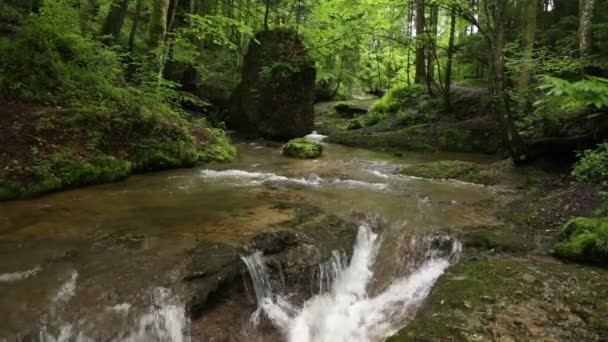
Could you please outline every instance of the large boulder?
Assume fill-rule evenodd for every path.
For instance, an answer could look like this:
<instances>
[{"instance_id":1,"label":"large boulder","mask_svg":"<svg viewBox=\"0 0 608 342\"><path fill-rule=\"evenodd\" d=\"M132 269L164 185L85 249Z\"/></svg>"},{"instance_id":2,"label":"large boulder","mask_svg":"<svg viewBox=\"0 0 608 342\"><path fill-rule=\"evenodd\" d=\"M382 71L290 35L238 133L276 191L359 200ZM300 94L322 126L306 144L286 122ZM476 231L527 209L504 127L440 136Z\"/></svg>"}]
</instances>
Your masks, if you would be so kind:
<instances>
[{"instance_id":1,"label":"large boulder","mask_svg":"<svg viewBox=\"0 0 608 342\"><path fill-rule=\"evenodd\" d=\"M230 127L246 134L273 139L286 140L305 135L313 131L314 121L313 94L316 73L314 63L308 56L301 41L293 31L287 30L272 30L258 33L251 42L244 60L241 82L232 94L228 122Z\"/></svg>"}]
</instances>

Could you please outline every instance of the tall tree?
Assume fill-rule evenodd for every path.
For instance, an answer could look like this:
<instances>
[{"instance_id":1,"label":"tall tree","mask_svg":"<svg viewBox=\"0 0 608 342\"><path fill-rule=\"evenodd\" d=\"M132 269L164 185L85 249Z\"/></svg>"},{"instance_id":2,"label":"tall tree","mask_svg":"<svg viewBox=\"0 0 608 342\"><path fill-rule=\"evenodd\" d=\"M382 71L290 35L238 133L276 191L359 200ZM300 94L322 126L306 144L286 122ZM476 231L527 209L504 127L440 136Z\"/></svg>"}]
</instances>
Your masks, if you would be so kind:
<instances>
[{"instance_id":1,"label":"tall tree","mask_svg":"<svg viewBox=\"0 0 608 342\"><path fill-rule=\"evenodd\" d=\"M154 49L159 46L160 43L164 41L165 36L167 28L167 19L169 8L170 0L153 0L152 7L152 11L150 17L147 40L147 44L150 49Z\"/></svg>"},{"instance_id":2,"label":"tall tree","mask_svg":"<svg viewBox=\"0 0 608 342\"><path fill-rule=\"evenodd\" d=\"M129 36L128 47L129 51L133 51L135 42L135 40L140 20L141 12L143 8L143 0L136 0L136 7L133 16L132 20L132 24Z\"/></svg>"},{"instance_id":3,"label":"tall tree","mask_svg":"<svg viewBox=\"0 0 608 342\"><path fill-rule=\"evenodd\" d=\"M450 26L448 42L447 56L446 69L444 91L444 96L446 110L451 108L451 91L452 73L452 69L454 50L455 50L454 45L456 25L456 9L452 7L450 18Z\"/></svg>"},{"instance_id":4,"label":"tall tree","mask_svg":"<svg viewBox=\"0 0 608 342\"><path fill-rule=\"evenodd\" d=\"M422 85L426 80L426 70L425 63L426 65L425 54L425 39L424 35L425 29L425 0L416 0L416 13L415 17L416 39L415 64L416 64L415 73L415 82Z\"/></svg>"},{"instance_id":5,"label":"tall tree","mask_svg":"<svg viewBox=\"0 0 608 342\"><path fill-rule=\"evenodd\" d=\"M532 63L532 58L535 40L536 32L537 10L539 6L539 0L528 0L523 14L524 22L524 27L522 37L523 58L520 69L520 74L518 83L521 100L520 106L523 111L527 111L530 106L529 88L530 78L530 67Z\"/></svg>"},{"instance_id":6,"label":"tall tree","mask_svg":"<svg viewBox=\"0 0 608 342\"><path fill-rule=\"evenodd\" d=\"M511 111L508 105L505 90L505 59L504 55L505 39L505 31L506 13L508 0L493 0L491 5L492 11L493 31L490 40L491 49L490 58L491 92L493 103L494 111L501 129L504 145L507 149L512 159L515 164L522 164L528 160L528 154L526 145L516 129Z\"/></svg>"},{"instance_id":7,"label":"tall tree","mask_svg":"<svg viewBox=\"0 0 608 342\"><path fill-rule=\"evenodd\" d=\"M579 45L580 57L584 59L588 57L591 53L592 47L592 29L593 13L595 4L595 0L579 0ZM584 77L586 68L582 68L581 72Z\"/></svg>"},{"instance_id":8,"label":"tall tree","mask_svg":"<svg viewBox=\"0 0 608 342\"><path fill-rule=\"evenodd\" d=\"M107 15L102 26L100 33L103 36L110 35L112 36L112 40L116 41L120 34L128 9L129 0L113 0L110 5L110 7Z\"/></svg>"}]
</instances>

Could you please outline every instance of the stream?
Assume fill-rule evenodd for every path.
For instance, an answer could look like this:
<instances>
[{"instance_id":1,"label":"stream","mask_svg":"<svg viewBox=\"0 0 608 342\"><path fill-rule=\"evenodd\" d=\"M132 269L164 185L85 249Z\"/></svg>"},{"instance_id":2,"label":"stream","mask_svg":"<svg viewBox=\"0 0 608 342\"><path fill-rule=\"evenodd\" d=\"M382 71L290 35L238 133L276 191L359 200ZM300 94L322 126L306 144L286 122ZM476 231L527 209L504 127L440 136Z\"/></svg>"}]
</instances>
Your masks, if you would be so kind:
<instances>
[{"instance_id":1,"label":"stream","mask_svg":"<svg viewBox=\"0 0 608 342\"><path fill-rule=\"evenodd\" d=\"M317 160L296 160L282 157L279 145L263 141L238 141L240 160L235 163L136 175L123 182L83 188L29 200L0 203L0 341L366 341L381 341L408 323L438 278L458 257L462 248L459 242L444 231L463 229L469 226L496 224L496 220L486 208L501 196L503 189L449 180L428 180L398 175L403 165L440 160L463 160L484 163L495 161L487 156L441 153L389 153L325 144L323 157ZM356 220L358 228L351 255L343 251L334 251L332 257L316 266L306 294L285 286L277 286L276 277L261 252L252 250L241 255L246 293L234 292L194 320L188 314L189 288L183 279L187 271L191 251L201 240L238 247L247 245L252 238L290 219L293 214L276 204L286 202L313 205L344 220ZM313 135L309 139L321 140L323 136Z\"/></svg>"}]
</instances>

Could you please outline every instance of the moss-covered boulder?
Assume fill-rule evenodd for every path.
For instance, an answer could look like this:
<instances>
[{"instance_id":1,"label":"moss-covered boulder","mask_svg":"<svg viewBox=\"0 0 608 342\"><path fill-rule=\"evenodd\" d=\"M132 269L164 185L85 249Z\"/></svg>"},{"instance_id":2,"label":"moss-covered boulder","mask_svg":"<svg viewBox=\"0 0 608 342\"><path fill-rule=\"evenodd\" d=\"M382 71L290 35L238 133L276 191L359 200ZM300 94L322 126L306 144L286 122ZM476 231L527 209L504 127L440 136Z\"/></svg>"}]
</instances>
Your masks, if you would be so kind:
<instances>
[{"instance_id":1,"label":"moss-covered boulder","mask_svg":"<svg viewBox=\"0 0 608 342\"><path fill-rule=\"evenodd\" d=\"M561 257L577 261L602 263L608 261L608 219L604 218L589 218L579 217L568 222L563 228L559 237L559 241L555 247L555 253Z\"/></svg>"},{"instance_id":2,"label":"moss-covered boulder","mask_svg":"<svg viewBox=\"0 0 608 342\"><path fill-rule=\"evenodd\" d=\"M314 67L314 63L307 54L301 41L292 30L272 30L258 33L251 42L244 63L242 74L242 80L231 96L231 105L228 122L230 127L247 134L274 139L290 139L308 134L313 130L314 124L313 92L316 72Z\"/></svg>"},{"instance_id":3,"label":"moss-covered boulder","mask_svg":"<svg viewBox=\"0 0 608 342\"><path fill-rule=\"evenodd\" d=\"M303 159L312 159L317 158L322 155L323 148L321 144L309 141L302 138L298 138L290 141L284 145L282 149L283 155L294 158Z\"/></svg>"}]
</instances>

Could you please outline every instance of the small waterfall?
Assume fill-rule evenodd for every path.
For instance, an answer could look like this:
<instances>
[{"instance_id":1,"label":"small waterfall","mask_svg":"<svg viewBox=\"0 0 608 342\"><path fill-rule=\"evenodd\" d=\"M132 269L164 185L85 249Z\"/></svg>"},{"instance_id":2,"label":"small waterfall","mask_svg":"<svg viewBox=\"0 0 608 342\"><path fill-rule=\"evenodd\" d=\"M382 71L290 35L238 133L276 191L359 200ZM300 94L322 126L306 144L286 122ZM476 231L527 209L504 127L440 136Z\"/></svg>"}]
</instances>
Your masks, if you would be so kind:
<instances>
[{"instance_id":1,"label":"small waterfall","mask_svg":"<svg viewBox=\"0 0 608 342\"><path fill-rule=\"evenodd\" d=\"M266 298L272 297L272 287L269 273L266 266L263 255L261 251L257 251L248 256L242 256L241 258L245 264L251 278L257 303L261 303Z\"/></svg>"},{"instance_id":2,"label":"small waterfall","mask_svg":"<svg viewBox=\"0 0 608 342\"><path fill-rule=\"evenodd\" d=\"M373 270L381 243L379 236L367 225L361 225L359 229L350 263L345 263L345 258L335 251L330 260L319 266L318 293L306 301L302 307L294 307L286 298L273 292L262 254L258 252L244 259L255 286L258 308L253 316L257 322L262 313L280 330L289 342L341 342L354 341L365 342L382 340L391 335L410 320L416 310L429 293L434 283L460 253L462 244L448 236L432 236L421 239L412 239L410 244L414 249L410 251L412 268L411 273L393 280L386 288L376 295L372 295L369 288L374 275Z\"/></svg>"},{"instance_id":3,"label":"small waterfall","mask_svg":"<svg viewBox=\"0 0 608 342\"><path fill-rule=\"evenodd\" d=\"M343 271L347 265L347 257L345 253L341 253L337 251L333 251L330 260L320 264L319 263L318 285L318 294L326 293L326 292L330 291L333 285ZM313 295L315 294L313 290Z\"/></svg>"}]
</instances>

